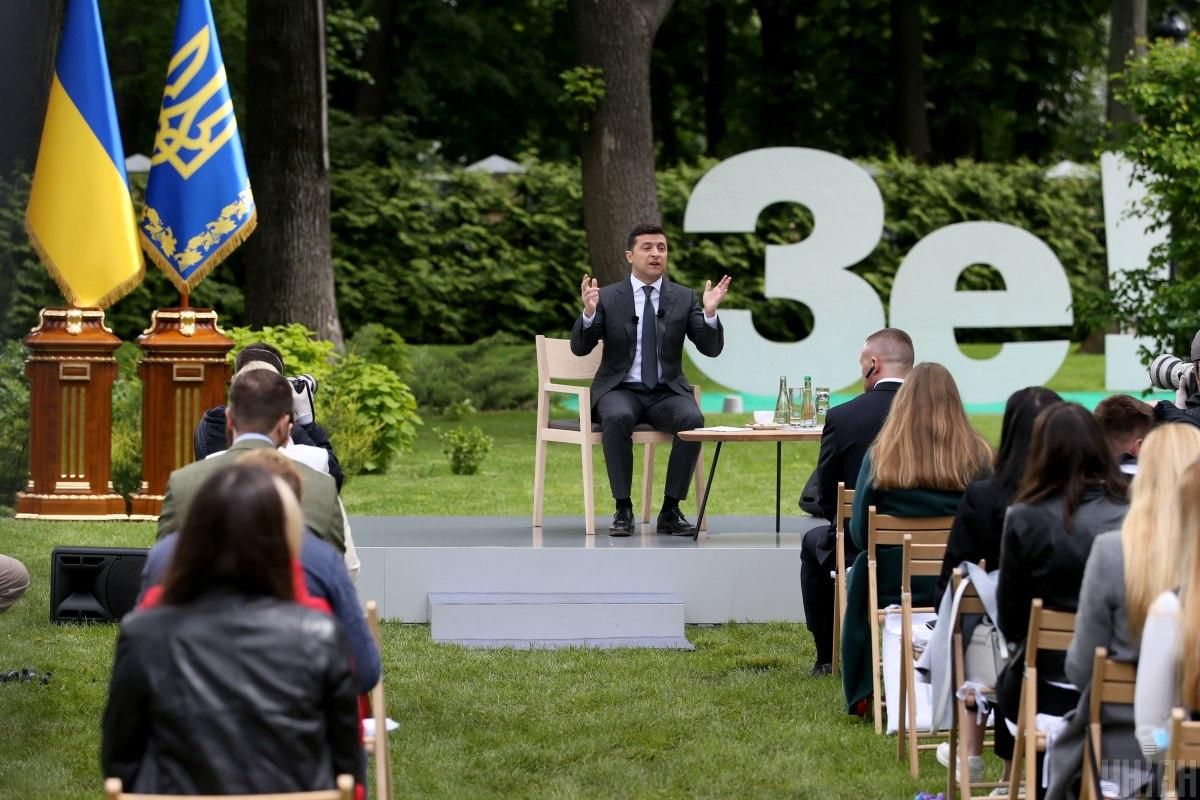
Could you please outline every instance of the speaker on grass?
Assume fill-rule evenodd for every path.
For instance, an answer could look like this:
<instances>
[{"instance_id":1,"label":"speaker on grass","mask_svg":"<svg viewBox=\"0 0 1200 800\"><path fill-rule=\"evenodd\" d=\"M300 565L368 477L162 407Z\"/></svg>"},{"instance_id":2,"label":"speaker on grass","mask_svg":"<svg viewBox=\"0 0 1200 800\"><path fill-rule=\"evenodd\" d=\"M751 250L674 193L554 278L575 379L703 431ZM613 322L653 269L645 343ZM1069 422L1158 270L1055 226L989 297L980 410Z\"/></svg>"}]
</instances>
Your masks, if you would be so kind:
<instances>
[{"instance_id":1,"label":"speaker on grass","mask_svg":"<svg viewBox=\"0 0 1200 800\"><path fill-rule=\"evenodd\" d=\"M147 549L131 548L72 547L58 547L52 552L50 615L52 623L91 621L117 622L135 606L141 584L141 575L148 553Z\"/></svg>"}]
</instances>

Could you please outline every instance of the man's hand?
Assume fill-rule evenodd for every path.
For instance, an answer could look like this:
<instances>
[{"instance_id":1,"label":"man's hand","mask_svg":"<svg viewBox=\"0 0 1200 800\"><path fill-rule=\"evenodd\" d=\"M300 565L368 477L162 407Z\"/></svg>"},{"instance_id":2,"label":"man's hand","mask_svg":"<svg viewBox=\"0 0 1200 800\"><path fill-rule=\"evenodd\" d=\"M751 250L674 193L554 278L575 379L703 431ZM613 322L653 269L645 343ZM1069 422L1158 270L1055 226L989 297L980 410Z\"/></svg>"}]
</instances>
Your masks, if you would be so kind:
<instances>
[{"instance_id":1,"label":"man's hand","mask_svg":"<svg viewBox=\"0 0 1200 800\"><path fill-rule=\"evenodd\" d=\"M703 293L702 300L705 315L710 318L716 315L719 306L723 300L727 292L731 281L730 276L724 275L714 287L711 281L706 281L705 288Z\"/></svg>"},{"instance_id":2,"label":"man's hand","mask_svg":"<svg viewBox=\"0 0 1200 800\"><path fill-rule=\"evenodd\" d=\"M599 298L600 292L597 280L585 274L581 286L581 296L583 303L583 316L590 318L595 314Z\"/></svg>"}]
</instances>

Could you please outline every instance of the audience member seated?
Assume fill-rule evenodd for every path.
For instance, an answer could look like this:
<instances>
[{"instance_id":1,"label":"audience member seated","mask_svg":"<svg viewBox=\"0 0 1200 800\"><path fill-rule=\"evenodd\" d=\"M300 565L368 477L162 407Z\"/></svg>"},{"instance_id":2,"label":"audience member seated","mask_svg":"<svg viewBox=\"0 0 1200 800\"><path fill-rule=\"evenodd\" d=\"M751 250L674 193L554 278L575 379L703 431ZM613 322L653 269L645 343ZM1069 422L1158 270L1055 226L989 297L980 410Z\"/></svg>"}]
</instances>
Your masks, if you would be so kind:
<instances>
[{"instance_id":1,"label":"audience member seated","mask_svg":"<svg viewBox=\"0 0 1200 800\"><path fill-rule=\"evenodd\" d=\"M1154 411L1149 405L1130 396L1117 394L1107 397L1096 406L1094 414L1109 446L1110 451L1123 472L1130 476L1137 473L1139 451L1143 440L1155 425Z\"/></svg>"},{"instance_id":2,"label":"audience member seated","mask_svg":"<svg viewBox=\"0 0 1200 800\"><path fill-rule=\"evenodd\" d=\"M1083 741L1089 721L1089 694L1095 649L1103 646L1113 660L1137 663L1139 640L1150 605L1159 594L1176 586L1179 560L1177 527L1179 523L1178 486L1182 473L1200 457L1200 428L1172 424L1152 431L1141 446L1139 472L1131 484L1129 509L1120 530L1103 533L1095 539L1087 562L1080 592L1075 633L1066 660L1066 673L1072 684L1081 691L1081 698L1065 729L1060 733L1053 748L1048 799L1075 796L1082 769ZM1132 796L1147 779L1134 733L1132 707L1105 706L1103 752L1105 763L1122 767L1104 770L1106 778L1120 784L1122 796Z\"/></svg>"},{"instance_id":3,"label":"audience member seated","mask_svg":"<svg viewBox=\"0 0 1200 800\"><path fill-rule=\"evenodd\" d=\"M814 639L817 653L812 675L817 676L832 673L832 621L834 586L831 573L836 570L836 537L832 523L838 501L837 484L843 481L848 489L855 488L864 455L883 425L897 392L913 365L914 355L911 338L900 329L888 328L869 335L860 352L859 360L865 393L829 410L823 429L817 466L809 483L817 486L816 502L820 514L832 524L811 529L804 537L801 553L801 582L807 626ZM858 551L845 536L842 543L846 550L846 563L852 562Z\"/></svg>"},{"instance_id":4,"label":"audience member seated","mask_svg":"<svg viewBox=\"0 0 1200 800\"><path fill-rule=\"evenodd\" d=\"M903 517L946 516L954 515L966 486L990 472L992 453L985 439L970 426L958 390L950 373L941 364L926 362L915 367L899 391L884 426L864 458L857 481L850 531L855 547L866 551L868 532L868 507L875 506L878 513ZM847 589L847 605L842 634L843 689L848 713L864 715L870 707L871 685L867 562L866 552L859 552L851 569ZM876 573L881 607L899 602L901 555L899 548L879 548ZM914 580L912 589L915 605L933 605L934 578Z\"/></svg>"},{"instance_id":5,"label":"audience member seated","mask_svg":"<svg viewBox=\"0 0 1200 800\"><path fill-rule=\"evenodd\" d=\"M311 596L325 600L345 631L353 660L353 667L359 692L366 693L378 682L380 671L380 657L373 638L366 624L359 598L343 560L334 547L318 537L309 529L305 528L299 555L306 587ZM299 500L303 494L303 487L299 473L291 461L278 450L263 447L244 454L237 460L238 464L256 465L283 479ZM160 539L150 551L142 575L142 597L152 587L160 584L167 570L178 541L178 534L171 533Z\"/></svg>"},{"instance_id":6,"label":"audience member seated","mask_svg":"<svg viewBox=\"0 0 1200 800\"><path fill-rule=\"evenodd\" d=\"M269 370L255 370L242 373L232 382L226 415L229 429L235 438L225 453L187 465L171 473L158 523L158 538L179 530L180 522L185 519L198 489L209 476L226 468L244 453L257 449L278 447L287 441L291 427L292 388L283 377ZM333 478L297 462L304 488L302 504L305 524L321 537L344 553L344 520Z\"/></svg>"},{"instance_id":7,"label":"audience member seated","mask_svg":"<svg viewBox=\"0 0 1200 800\"><path fill-rule=\"evenodd\" d=\"M158 794L219 794L294 792L332 788L337 774L350 773L364 786L365 771L356 688L344 634L334 618L297 604L292 560L302 534L300 507L287 484L255 465L234 464L210 476L200 487L185 521L156 607L132 612L123 622L116 648L107 705L102 718L101 762L105 777L119 777L130 792Z\"/></svg>"},{"instance_id":8,"label":"audience member seated","mask_svg":"<svg viewBox=\"0 0 1200 800\"><path fill-rule=\"evenodd\" d=\"M290 441L296 444L317 447L327 452L327 472L334 478L339 492L344 480L343 473L327 433L315 420L311 397L307 391L298 391L292 386L294 420L295 424L290 433ZM230 444L226 423L225 406L219 406L205 411L196 427L193 439L196 460L203 460L214 453L227 449ZM256 342L248 345L239 352L235 359L234 373L240 373L250 362L261 362L281 376L286 377L286 371L280 350L264 342Z\"/></svg>"},{"instance_id":9,"label":"audience member seated","mask_svg":"<svg viewBox=\"0 0 1200 800\"><path fill-rule=\"evenodd\" d=\"M1058 394L1043 387L1027 387L1012 394L1007 401L1003 417L999 450L995 457L994 474L969 484L962 496L949 537L941 573L937 582L935 597L940 598L944 595L953 571L965 562L976 563L984 560L988 570L997 570L1000 562L1000 548L1005 514L1016 493L1027 463L1034 421L1042 409L1062 400ZM982 773L983 726L975 724L975 718L971 716L961 732L969 753L973 779L978 780ZM948 742L940 744L935 754L939 762L948 767L953 758Z\"/></svg>"},{"instance_id":10,"label":"audience member seated","mask_svg":"<svg viewBox=\"0 0 1200 800\"><path fill-rule=\"evenodd\" d=\"M1000 574L997 583L998 627L1010 646L1026 641L1032 599L1041 598L1046 609L1075 612L1085 567L1095 536L1120 527L1127 511L1127 479L1120 471L1093 415L1077 403L1059 403L1045 408L1035 421L1029 464L1005 522L1001 548ZM1006 763L1006 775L1015 743L1003 717L1015 724L1018 716L1024 655L1019 647L998 679L995 751ZM1045 652L1038 657L1038 712L1060 716L1076 706L1080 693L1068 683L1063 652Z\"/></svg>"},{"instance_id":11,"label":"audience member seated","mask_svg":"<svg viewBox=\"0 0 1200 800\"><path fill-rule=\"evenodd\" d=\"M30 583L29 574L23 563L16 559L5 555L0 555L0 613L4 612L18 601L26 592Z\"/></svg>"}]
</instances>

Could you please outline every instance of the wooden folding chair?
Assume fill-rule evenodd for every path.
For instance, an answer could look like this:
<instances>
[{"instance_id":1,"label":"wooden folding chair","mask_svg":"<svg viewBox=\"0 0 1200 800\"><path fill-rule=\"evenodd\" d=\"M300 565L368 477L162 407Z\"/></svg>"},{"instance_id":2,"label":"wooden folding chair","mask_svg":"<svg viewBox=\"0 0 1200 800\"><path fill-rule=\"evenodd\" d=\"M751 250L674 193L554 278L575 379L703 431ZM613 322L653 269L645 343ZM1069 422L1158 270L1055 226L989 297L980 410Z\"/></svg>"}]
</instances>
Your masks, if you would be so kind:
<instances>
[{"instance_id":1,"label":"wooden folding chair","mask_svg":"<svg viewBox=\"0 0 1200 800\"><path fill-rule=\"evenodd\" d=\"M1029 794L1036 794L1037 755L1046 750L1047 732L1037 729L1037 677L1036 658L1039 651L1067 651L1073 638L1075 623L1075 613L1045 610L1041 598L1034 598L1032 602L1026 649L1012 768L1009 781L1009 797L1016 798L1023 780Z\"/></svg>"},{"instance_id":2,"label":"wooden folding chair","mask_svg":"<svg viewBox=\"0 0 1200 800\"><path fill-rule=\"evenodd\" d=\"M1200 738L1200 722L1189 722L1183 708L1175 708L1172 712L1170 727L1170 741L1163 770L1164 800L1179 800L1178 771L1185 768L1190 770L1189 782L1195 782L1200 776ZM1194 784L1189 787L1188 796L1195 797L1197 788Z\"/></svg>"},{"instance_id":3,"label":"wooden folding chair","mask_svg":"<svg viewBox=\"0 0 1200 800\"><path fill-rule=\"evenodd\" d=\"M919 777L918 750L936 749L937 743L921 743L920 740L941 739L947 734L933 729L933 720L929 731L918 731L917 726L915 663L916 658L912 629L914 612L911 585L912 576L937 577L940 573L947 545L946 539L929 543L916 543L912 534L904 534L902 548L901 609L901 648L897 737L897 759L903 761L907 752L911 778Z\"/></svg>"},{"instance_id":4,"label":"wooden folding chair","mask_svg":"<svg viewBox=\"0 0 1200 800\"><path fill-rule=\"evenodd\" d=\"M969 753L964 739L959 735L962 728L975 712L956 696L949 735L951 753L957 764L957 769L948 769L946 799L951 800L962 798L969 800L990 795L973 795L975 789L994 789L1008 785L1006 781L972 783L969 769ZM965 615L985 615L987 611L974 585L968 582L959 601L959 613L954 623L951 654L954 692L966 682L965 667L966 645L964 639L962 620ZM966 578L962 571L956 569L952 575L952 589L957 594L959 587ZM984 747L995 746L985 735ZM979 565L981 569L986 571L986 563L982 560Z\"/></svg>"},{"instance_id":5,"label":"wooden folding chair","mask_svg":"<svg viewBox=\"0 0 1200 800\"><path fill-rule=\"evenodd\" d=\"M384 690L384 677L382 669L383 655L379 618L376 600L371 600L366 603L366 615L369 629L375 642L377 650L380 654L381 668L379 680L370 693L370 701L375 732L373 736L364 736L364 747L369 755L373 757L375 769L375 797L381 800L391 800L393 793L388 741L388 733L386 728L387 714Z\"/></svg>"},{"instance_id":6,"label":"wooden folding chair","mask_svg":"<svg viewBox=\"0 0 1200 800\"><path fill-rule=\"evenodd\" d=\"M586 535L595 536L595 508L593 488L593 446L601 443L601 425L592 420L590 387L556 383L557 380L591 380L599 367L603 351L603 341L588 356L578 357L571 352L569 339L552 339L538 334L535 339L538 373L537 417L532 527L539 528L543 525L546 464L546 446L549 441L578 445L581 449L582 477ZM642 492L642 523L649 523L654 490L653 481L655 448L659 444L670 444L674 434L658 431L646 424L639 424L633 429L633 445L644 445ZM550 420L552 394L575 395L579 401L577 419ZM704 487L703 451L698 456L694 477L697 508L702 504ZM696 402L700 406L701 393L699 386L692 386ZM697 520L700 529L706 529L706 521Z\"/></svg>"},{"instance_id":7,"label":"wooden folding chair","mask_svg":"<svg viewBox=\"0 0 1200 800\"><path fill-rule=\"evenodd\" d=\"M1136 682L1136 664L1109 659L1106 648L1097 647L1094 655L1092 679L1090 687L1088 735L1097 766L1102 765L1102 711L1105 704L1133 705ZM1084 756L1080 800L1101 800L1096 792L1098 777L1093 771L1092 759Z\"/></svg>"},{"instance_id":8,"label":"wooden folding chair","mask_svg":"<svg viewBox=\"0 0 1200 800\"><path fill-rule=\"evenodd\" d=\"M223 795L219 796L207 795L171 795L128 793L123 792L122 781L118 778L105 779L104 788L108 800L352 800L354 793L354 777L344 774L336 777L337 788L332 790L286 793Z\"/></svg>"},{"instance_id":9,"label":"wooden folding chair","mask_svg":"<svg viewBox=\"0 0 1200 800\"><path fill-rule=\"evenodd\" d=\"M886 617L886 611L879 608L879 594L877 580L877 551L880 546L902 546L906 534L912 534L914 543L925 544L946 543L954 518L950 516L905 518L878 514L874 505L868 510L868 530L867 555L869 603L868 618L870 630L874 725L877 734L883 734L882 713L883 709L881 663L880 626ZM933 611L933 607L919 607L911 611Z\"/></svg>"},{"instance_id":10,"label":"wooden folding chair","mask_svg":"<svg viewBox=\"0 0 1200 800\"><path fill-rule=\"evenodd\" d=\"M833 614L833 637L832 670L833 674L840 674L840 652L841 628L845 613L846 599L847 569L844 547L844 541L848 534L848 524L852 513L854 490L845 488L845 482L839 482L837 486L837 501L834 524L836 569L833 575L835 592Z\"/></svg>"}]
</instances>

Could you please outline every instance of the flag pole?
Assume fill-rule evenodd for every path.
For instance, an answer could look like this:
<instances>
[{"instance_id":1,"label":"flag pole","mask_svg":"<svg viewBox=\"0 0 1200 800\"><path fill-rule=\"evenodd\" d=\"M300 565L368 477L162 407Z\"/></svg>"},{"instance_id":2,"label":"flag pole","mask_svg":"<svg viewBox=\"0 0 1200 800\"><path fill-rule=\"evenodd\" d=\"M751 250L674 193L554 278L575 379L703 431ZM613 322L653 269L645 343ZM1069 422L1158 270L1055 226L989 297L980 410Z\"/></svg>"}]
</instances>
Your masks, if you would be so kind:
<instances>
[{"instance_id":1,"label":"flag pole","mask_svg":"<svg viewBox=\"0 0 1200 800\"><path fill-rule=\"evenodd\" d=\"M189 293L186 289L180 292L180 308L185 309L189 309Z\"/></svg>"}]
</instances>

